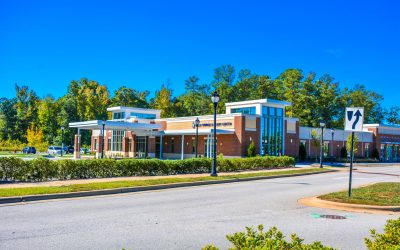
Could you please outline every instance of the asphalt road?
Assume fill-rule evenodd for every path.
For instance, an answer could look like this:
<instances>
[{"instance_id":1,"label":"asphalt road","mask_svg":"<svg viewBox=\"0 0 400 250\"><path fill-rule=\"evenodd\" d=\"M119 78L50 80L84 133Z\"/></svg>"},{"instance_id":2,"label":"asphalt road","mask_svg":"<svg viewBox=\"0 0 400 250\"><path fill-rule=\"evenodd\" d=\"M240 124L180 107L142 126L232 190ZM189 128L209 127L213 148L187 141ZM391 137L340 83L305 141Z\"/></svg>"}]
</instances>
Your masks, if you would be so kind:
<instances>
[{"instance_id":1,"label":"asphalt road","mask_svg":"<svg viewBox=\"0 0 400 250\"><path fill-rule=\"evenodd\" d=\"M319 240L328 245L342 249L364 249L363 238L369 235L369 228L381 230L387 219L396 217L387 215L376 215L346 212L302 206L296 202L300 198L346 189L348 182L348 173L340 172L298 177L194 187L118 195L4 206L0 206L0 249L179 249L199 249L210 242L225 250L230 244L225 238L225 234L243 230L245 226L263 224L267 227L276 226L286 234L296 233L308 242ZM400 181L399 176L375 174L354 173L354 186L383 181ZM386 167L382 168L363 168L367 171L395 174L400 175L400 167ZM346 215L347 219L339 220L316 218L320 214Z\"/></svg>"}]
</instances>

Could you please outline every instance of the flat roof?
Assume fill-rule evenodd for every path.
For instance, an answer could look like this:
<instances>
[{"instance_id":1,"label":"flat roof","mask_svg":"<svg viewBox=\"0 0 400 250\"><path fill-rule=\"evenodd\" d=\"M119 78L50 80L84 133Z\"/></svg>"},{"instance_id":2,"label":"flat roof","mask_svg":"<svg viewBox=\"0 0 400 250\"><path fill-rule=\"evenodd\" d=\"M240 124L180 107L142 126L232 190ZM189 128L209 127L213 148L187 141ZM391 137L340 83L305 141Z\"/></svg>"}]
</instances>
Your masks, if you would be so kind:
<instances>
[{"instance_id":1,"label":"flat roof","mask_svg":"<svg viewBox=\"0 0 400 250\"><path fill-rule=\"evenodd\" d=\"M159 124L141 123L134 123L130 122L118 121L107 120L105 123L105 128L109 130L124 130L145 131L150 131L156 129L160 129L163 127ZM69 123L69 127L72 128L76 128L90 130L97 130L95 129L101 130L102 128L102 120L90 120L92 121L77 122L73 122Z\"/></svg>"},{"instance_id":2,"label":"flat roof","mask_svg":"<svg viewBox=\"0 0 400 250\"><path fill-rule=\"evenodd\" d=\"M260 99L256 100L252 100L236 102L230 102L225 104L226 107L233 106L247 105L254 104L272 104L282 106L291 106L291 103L289 102L277 100L271 99Z\"/></svg>"},{"instance_id":3,"label":"flat roof","mask_svg":"<svg viewBox=\"0 0 400 250\"><path fill-rule=\"evenodd\" d=\"M183 117L165 118L155 119L155 121L177 122L180 122L195 121L198 117L200 121L203 120L209 120L213 119L213 115L203 115L199 116L191 116ZM217 114L217 119L232 118L232 117L241 116L254 116L256 117L260 115L251 114L253 115L247 114L237 113L233 113L231 114Z\"/></svg>"},{"instance_id":4,"label":"flat roof","mask_svg":"<svg viewBox=\"0 0 400 250\"><path fill-rule=\"evenodd\" d=\"M196 130L194 129L186 129L182 130L166 130L164 131L164 135L194 135L196 134ZM219 134L234 134L234 130L232 129L216 129L216 133ZM212 129L198 129L198 134L201 135L207 135L212 134L214 130Z\"/></svg>"},{"instance_id":5,"label":"flat roof","mask_svg":"<svg viewBox=\"0 0 400 250\"><path fill-rule=\"evenodd\" d=\"M121 106L114 106L116 107L111 107L107 108L107 111L115 111L132 110L136 110L142 112L156 113L160 113L161 112L160 110L144 108L133 107Z\"/></svg>"}]
</instances>

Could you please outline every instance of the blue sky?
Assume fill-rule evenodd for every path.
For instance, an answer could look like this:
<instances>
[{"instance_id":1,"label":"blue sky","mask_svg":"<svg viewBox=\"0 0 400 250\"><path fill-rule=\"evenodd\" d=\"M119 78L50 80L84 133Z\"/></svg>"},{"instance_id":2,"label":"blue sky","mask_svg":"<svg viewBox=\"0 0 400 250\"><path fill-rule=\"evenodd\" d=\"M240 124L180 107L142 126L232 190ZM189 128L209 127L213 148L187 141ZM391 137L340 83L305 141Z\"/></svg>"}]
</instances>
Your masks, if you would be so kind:
<instances>
[{"instance_id":1,"label":"blue sky","mask_svg":"<svg viewBox=\"0 0 400 250\"><path fill-rule=\"evenodd\" d=\"M214 68L224 64L232 64L238 70L248 68L259 74L267 74L274 77L287 68L300 68L306 73L313 70L319 74L328 73L335 77L342 87L351 87L356 84L362 84L385 96L384 106L399 105L400 67L400 1L230 1L59 1L0 1L0 96L14 97L14 84L27 85L34 89L40 96L51 94L56 97L64 94L71 80L86 77L107 85L112 92L123 85L140 90L156 91L169 78L176 95L183 91L184 80L191 75L199 76L202 83L210 83Z\"/></svg>"}]
</instances>

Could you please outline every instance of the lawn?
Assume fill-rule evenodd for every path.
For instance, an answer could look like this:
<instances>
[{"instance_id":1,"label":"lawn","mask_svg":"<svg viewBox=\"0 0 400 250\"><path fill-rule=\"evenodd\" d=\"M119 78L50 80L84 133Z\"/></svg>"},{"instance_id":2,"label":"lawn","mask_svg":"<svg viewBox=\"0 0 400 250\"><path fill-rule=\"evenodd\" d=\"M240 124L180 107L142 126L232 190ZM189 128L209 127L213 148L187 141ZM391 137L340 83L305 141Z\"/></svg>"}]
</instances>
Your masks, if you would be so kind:
<instances>
[{"instance_id":1,"label":"lawn","mask_svg":"<svg viewBox=\"0 0 400 250\"><path fill-rule=\"evenodd\" d=\"M357 188L352 190L352 195L350 199L348 196L348 191L336 192L324 195L317 197L326 200L345 203L360 204L368 205L391 206L400 206L400 182L387 182L385 183L379 183L363 187Z\"/></svg>"},{"instance_id":2,"label":"lawn","mask_svg":"<svg viewBox=\"0 0 400 250\"><path fill-rule=\"evenodd\" d=\"M0 197L7 197L31 195L48 194L63 193L95 190L119 188L147 186L165 184L206 181L211 180L224 180L240 178L244 178L268 176L292 175L297 174L312 173L316 173L329 171L329 169L311 168L303 169L269 172L264 172L241 174L234 174L225 176L211 177L210 176L186 178L186 177L152 179L148 180L117 181L109 182L102 182L82 184L77 184L61 186L41 187L6 188L0 188Z\"/></svg>"}]
</instances>

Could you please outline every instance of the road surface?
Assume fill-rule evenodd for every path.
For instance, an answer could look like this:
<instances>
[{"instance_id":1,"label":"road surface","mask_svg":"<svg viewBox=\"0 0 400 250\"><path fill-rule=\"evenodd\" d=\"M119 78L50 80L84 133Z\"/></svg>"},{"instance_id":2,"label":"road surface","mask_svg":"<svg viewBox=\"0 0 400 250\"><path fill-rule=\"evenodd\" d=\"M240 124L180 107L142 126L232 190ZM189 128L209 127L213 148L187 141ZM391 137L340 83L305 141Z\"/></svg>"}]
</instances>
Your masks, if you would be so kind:
<instances>
[{"instance_id":1,"label":"road surface","mask_svg":"<svg viewBox=\"0 0 400 250\"><path fill-rule=\"evenodd\" d=\"M225 239L225 234L243 230L245 226L255 226L262 223L265 227L276 226L286 234L296 233L308 242L319 240L328 245L342 249L364 249L363 238L369 235L369 228L381 230L387 219L396 217L388 215L375 215L306 207L297 203L300 198L346 189L348 184L348 172L335 172L315 175L205 186L97 197L0 206L0 249L174 249L198 249L207 244L212 243L224 250L231 244ZM354 186L383 181L399 181L400 167L369 167L361 170L378 173L388 173L391 175L354 173ZM340 220L316 218L321 214L344 215L347 219Z\"/></svg>"}]
</instances>

